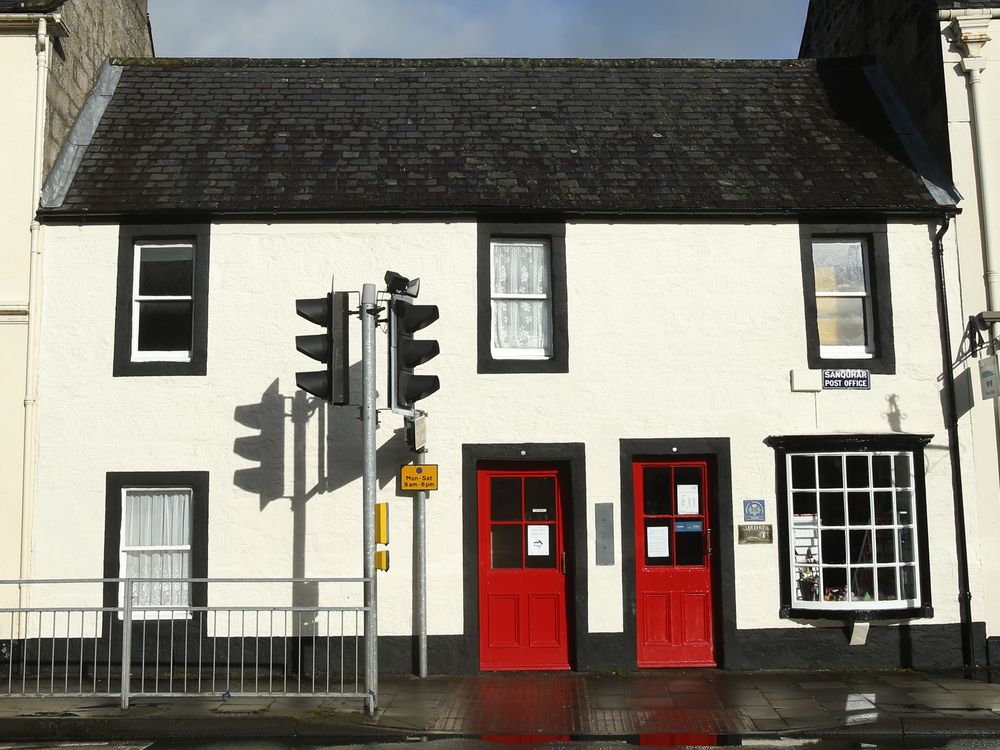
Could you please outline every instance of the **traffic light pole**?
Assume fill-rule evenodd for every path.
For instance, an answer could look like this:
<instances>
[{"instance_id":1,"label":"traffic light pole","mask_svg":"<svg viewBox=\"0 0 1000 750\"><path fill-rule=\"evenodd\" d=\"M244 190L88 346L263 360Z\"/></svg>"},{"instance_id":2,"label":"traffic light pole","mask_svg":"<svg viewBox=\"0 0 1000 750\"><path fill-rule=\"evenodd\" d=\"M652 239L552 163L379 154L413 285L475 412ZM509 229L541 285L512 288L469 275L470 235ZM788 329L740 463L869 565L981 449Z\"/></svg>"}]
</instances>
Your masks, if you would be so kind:
<instances>
[{"instance_id":1,"label":"traffic light pole","mask_svg":"<svg viewBox=\"0 0 1000 750\"><path fill-rule=\"evenodd\" d=\"M376 544L375 531L375 509L377 496L376 437L377 418L375 373L376 369L376 330L377 326L376 289L373 284L363 284L360 312L362 324L362 359L363 393L361 413L363 429L363 500L364 576L366 580L364 591L364 604L367 613L364 620L365 662L365 685L368 713L373 716L377 703L378 678L377 617L377 599L375 557Z\"/></svg>"},{"instance_id":2,"label":"traffic light pole","mask_svg":"<svg viewBox=\"0 0 1000 750\"><path fill-rule=\"evenodd\" d=\"M427 641L426 608L427 587L426 570L426 504L428 492L424 491L417 491L414 500L414 522L416 530L415 550L416 566L415 618L418 637L418 676L424 679L427 675ZM417 453L415 464L420 465L425 464L426 452L422 447Z\"/></svg>"}]
</instances>

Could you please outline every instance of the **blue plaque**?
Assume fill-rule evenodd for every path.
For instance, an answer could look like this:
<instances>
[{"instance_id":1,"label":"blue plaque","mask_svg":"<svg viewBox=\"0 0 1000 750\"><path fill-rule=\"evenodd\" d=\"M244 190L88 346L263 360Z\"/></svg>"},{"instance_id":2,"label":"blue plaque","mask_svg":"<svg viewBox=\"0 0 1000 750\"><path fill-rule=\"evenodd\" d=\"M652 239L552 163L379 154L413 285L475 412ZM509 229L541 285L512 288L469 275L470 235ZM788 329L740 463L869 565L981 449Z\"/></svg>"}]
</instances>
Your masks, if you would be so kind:
<instances>
[{"instance_id":1,"label":"blue plaque","mask_svg":"<svg viewBox=\"0 0 1000 750\"><path fill-rule=\"evenodd\" d=\"M744 522L763 522L765 519L765 501L762 499L743 499L744 517Z\"/></svg>"}]
</instances>

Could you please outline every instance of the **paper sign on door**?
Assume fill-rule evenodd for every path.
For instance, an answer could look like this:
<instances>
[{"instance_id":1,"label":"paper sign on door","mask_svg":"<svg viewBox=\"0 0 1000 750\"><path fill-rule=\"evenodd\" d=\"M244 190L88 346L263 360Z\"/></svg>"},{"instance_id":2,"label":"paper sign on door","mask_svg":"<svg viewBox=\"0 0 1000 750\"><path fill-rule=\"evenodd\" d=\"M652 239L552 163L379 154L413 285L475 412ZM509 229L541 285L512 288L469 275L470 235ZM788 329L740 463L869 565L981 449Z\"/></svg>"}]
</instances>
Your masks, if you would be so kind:
<instances>
[{"instance_id":1,"label":"paper sign on door","mask_svg":"<svg viewBox=\"0 0 1000 750\"><path fill-rule=\"evenodd\" d=\"M646 531L647 541L647 556L651 558L656 557L670 557L670 527L647 527Z\"/></svg>"},{"instance_id":2,"label":"paper sign on door","mask_svg":"<svg viewBox=\"0 0 1000 750\"><path fill-rule=\"evenodd\" d=\"M549 526L545 525L527 525L527 532L528 556L549 556Z\"/></svg>"},{"instance_id":3,"label":"paper sign on door","mask_svg":"<svg viewBox=\"0 0 1000 750\"><path fill-rule=\"evenodd\" d=\"M698 485L677 485L677 511L678 515L699 515L699 489Z\"/></svg>"}]
</instances>

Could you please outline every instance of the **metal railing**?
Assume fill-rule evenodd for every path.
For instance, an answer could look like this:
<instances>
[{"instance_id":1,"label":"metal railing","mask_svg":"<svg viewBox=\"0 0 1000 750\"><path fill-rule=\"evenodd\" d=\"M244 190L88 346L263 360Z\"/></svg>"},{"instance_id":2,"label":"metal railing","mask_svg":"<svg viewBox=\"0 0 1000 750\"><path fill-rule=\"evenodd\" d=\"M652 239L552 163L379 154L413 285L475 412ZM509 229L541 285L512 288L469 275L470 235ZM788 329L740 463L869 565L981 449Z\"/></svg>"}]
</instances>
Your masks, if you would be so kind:
<instances>
[{"instance_id":1,"label":"metal railing","mask_svg":"<svg viewBox=\"0 0 1000 750\"><path fill-rule=\"evenodd\" d=\"M369 613L363 603L366 578L105 578L89 579L0 580L0 697L51 697L118 696L124 709L132 697L237 696L299 696L359 698L373 710L375 697L365 693L364 625Z\"/></svg>"}]
</instances>

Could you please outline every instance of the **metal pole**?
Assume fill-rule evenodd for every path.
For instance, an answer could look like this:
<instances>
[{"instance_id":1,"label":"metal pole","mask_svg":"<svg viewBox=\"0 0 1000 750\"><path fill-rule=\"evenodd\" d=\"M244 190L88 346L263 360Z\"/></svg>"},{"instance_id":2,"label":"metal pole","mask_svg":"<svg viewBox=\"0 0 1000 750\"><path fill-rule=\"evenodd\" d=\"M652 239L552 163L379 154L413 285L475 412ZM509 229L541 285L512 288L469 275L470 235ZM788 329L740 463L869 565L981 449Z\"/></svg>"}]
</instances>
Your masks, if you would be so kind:
<instances>
[{"instance_id":1,"label":"metal pole","mask_svg":"<svg viewBox=\"0 0 1000 750\"><path fill-rule=\"evenodd\" d=\"M415 616L418 639L418 676L424 679L427 675L427 625L426 620L427 604L426 600L427 590L426 565L426 501L429 493L422 490L415 493L414 505L416 579L415 584ZM417 453L415 464L420 465L425 463L427 449L421 448Z\"/></svg>"},{"instance_id":2,"label":"metal pole","mask_svg":"<svg viewBox=\"0 0 1000 750\"><path fill-rule=\"evenodd\" d=\"M132 622L132 579L126 579L118 584L124 586L121 672L121 709L126 711L129 707L129 698L131 674L131 644ZM115 614L113 612L109 619L113 626ZM112 635L109 633L109 645Z\"/></svg>"},{"instance_id":3,"label":"metal pole","mask_svg":"<svg viewBox=\"0 0 1000 750\"><path fill-rule=\"evenodd\" d=\"M361 306L362 333L363 397L361 415L364 434L363 512L364 559L363 566L365 582L365 676L366 702L369 714L374 714L377 704L377 598L375 560L375 512L377 485L376 450L376 437L377 419L375 373L376 367L376 348L375 337L377 324L376 289L373 284L363 284Z\"/></svg>"}]
</instances>

